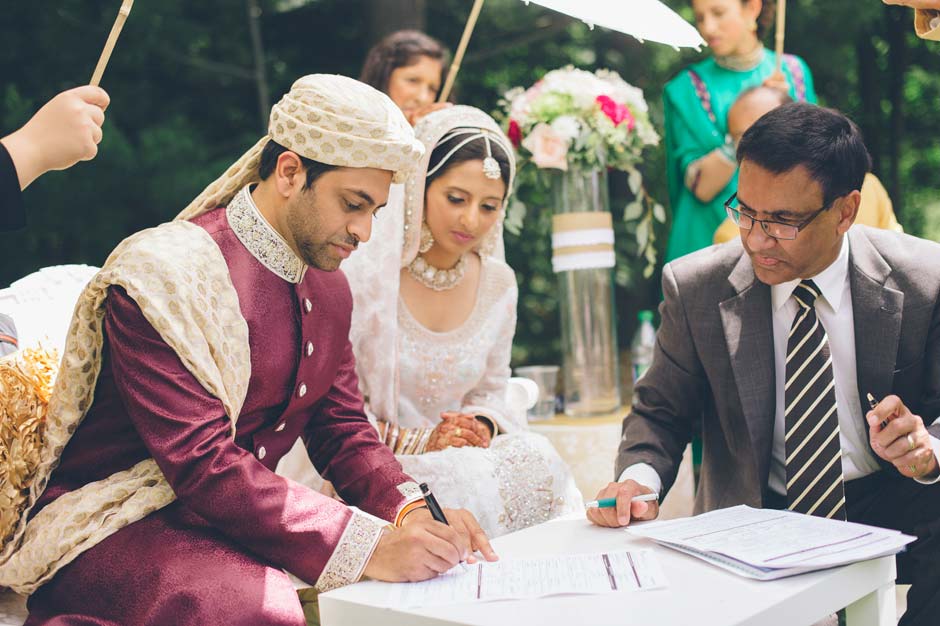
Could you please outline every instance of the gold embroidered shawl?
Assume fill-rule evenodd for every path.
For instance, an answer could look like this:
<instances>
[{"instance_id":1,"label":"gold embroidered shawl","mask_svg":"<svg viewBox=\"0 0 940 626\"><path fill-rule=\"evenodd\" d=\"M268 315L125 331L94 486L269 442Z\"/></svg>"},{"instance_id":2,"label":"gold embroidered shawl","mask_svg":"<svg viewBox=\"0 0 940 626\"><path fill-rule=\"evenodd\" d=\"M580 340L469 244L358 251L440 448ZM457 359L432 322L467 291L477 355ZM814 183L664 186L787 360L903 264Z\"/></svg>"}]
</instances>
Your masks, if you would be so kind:
<instances>
[{"instance_id":1,"label":"gold embroidered shawl","mask_svg":"<svg viewBox=\"0 0 940 626\"><path fill-rule=\"evenodd\" d=\"M49 408L42 452L18 526L0 551L0 584L25 594L32 593L77 556L115 532L174 501L175 495L152 458L60 497L27 522L28 514L45 488L66 445L91 406L102 359L104 307L109 285L122 286L139 306L146 319L180 357L186 367L210 393L219 398L235 425L246 394L250 373L248 330L222 252L205 230L189 222L177 221L138 233L120 244L83 292L73 315L62 361Z\"/></svg>"}]
</instances>

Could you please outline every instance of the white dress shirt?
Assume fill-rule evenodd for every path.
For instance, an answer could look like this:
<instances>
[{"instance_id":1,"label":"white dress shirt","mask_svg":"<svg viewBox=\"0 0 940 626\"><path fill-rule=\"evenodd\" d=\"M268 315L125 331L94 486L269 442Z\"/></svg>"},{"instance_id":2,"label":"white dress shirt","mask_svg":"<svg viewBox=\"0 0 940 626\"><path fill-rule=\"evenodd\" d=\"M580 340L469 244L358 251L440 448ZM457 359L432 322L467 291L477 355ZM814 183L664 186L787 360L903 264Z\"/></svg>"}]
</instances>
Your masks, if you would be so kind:
<instances>
[{"instance_id":1,"label":"white dress shirt","mask_svg":"<svg viewBox=\"0 0 940 626\"><path fill-rule=\"evenodd\" d=\"M812 279L821 292L815 304L816 313L827 334L832 360L844 479L850 481L878 471L880 466L868 443L868 427L862 409L857 381L854 322L849 273L849 239L844 235L840 252L836 260ZM785 438L785 419L784 400L787 345L790 329L800 307L791 296L801 279L796 280L772 286L772 295L775 377L775 416L770 469L768 483L772 490L782 495L786 495ZM625 468L620 477L620 481L631 479L656 491L662 491L662 482L657 472L648 464L641 463ZM940 460L940 440L931 436L931 443L935 454ZM928 485L938 480L919 481Z\"/></svg>"}]
</instances>

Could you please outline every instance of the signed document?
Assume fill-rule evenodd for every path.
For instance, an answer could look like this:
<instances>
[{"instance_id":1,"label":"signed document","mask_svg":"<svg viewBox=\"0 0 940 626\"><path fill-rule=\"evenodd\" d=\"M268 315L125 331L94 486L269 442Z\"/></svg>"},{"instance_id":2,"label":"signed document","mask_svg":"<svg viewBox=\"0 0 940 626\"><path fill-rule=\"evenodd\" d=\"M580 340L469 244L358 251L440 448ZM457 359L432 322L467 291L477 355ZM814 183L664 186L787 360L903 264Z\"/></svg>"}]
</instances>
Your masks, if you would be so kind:
<instances>
[{"instance_id":1,"label":"signed document","mask_svg":"<svg viewBox=\"0 0 940 626\"><path fill-rule=\"evenodd\" d=\"M424 582L395 584L388 597L389 605L403 608L436 606L469 602L534 598L563 594L595 594L622 591L637 591L666 587L666 582L662 570L652 550L637 550L593 554L507 559L495 562L480 562L472 565L462 564L435 578Z\"/></svg>"}]
</instances>

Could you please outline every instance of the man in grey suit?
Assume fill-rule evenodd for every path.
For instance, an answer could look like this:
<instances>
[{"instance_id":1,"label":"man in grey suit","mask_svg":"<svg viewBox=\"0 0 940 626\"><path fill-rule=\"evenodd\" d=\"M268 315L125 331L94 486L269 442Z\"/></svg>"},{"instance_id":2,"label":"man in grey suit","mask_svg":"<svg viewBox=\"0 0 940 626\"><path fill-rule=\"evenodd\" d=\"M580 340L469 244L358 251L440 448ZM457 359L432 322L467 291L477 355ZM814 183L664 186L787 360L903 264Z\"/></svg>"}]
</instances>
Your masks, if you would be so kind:
<instances>
[{"instance_id":1,"label":"man in grey suit","mask_svg":"<svg viewBox=\"0 0 940 626\"><path fill-rule=\"evenodd\" d=\"M940 245L905 235L853 225L860 199L860 187L871 162L857 127L837 111L795 102L768 112L745 133L738 148L739 192L725 204L730 217L741 227L741 239L680 258L664 268L660 327L652 366L636 385L633 408L624 421L614 481L596 497L617 499L617 509L590 509L587 516L598 525L614 527L657 517L657 504L629 501L638 493L667 492L675 479L682 453L696 428L702 433L703 459L694 509L699 512L737 505L778 508L894 528L919 537L898 559L899 579L913 583L902 626L937 624L940 614L940 423ZM872 409L865 397L870 393L881 401Z\"/></svg>"}]
</instances>

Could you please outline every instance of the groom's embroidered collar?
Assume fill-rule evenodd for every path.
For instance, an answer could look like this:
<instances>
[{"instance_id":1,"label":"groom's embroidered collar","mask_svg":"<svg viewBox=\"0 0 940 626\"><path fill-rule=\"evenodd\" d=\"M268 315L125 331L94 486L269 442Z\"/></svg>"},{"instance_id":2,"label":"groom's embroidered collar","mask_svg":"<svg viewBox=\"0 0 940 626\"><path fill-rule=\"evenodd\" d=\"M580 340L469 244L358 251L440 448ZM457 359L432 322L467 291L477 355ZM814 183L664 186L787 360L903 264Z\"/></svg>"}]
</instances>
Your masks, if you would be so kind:
<instances>
[{"instance_id":1,"label":"groom's embroidered collar","mask_svg":"<svg viewBox=\"0 0 940 626\"><path fill-rule=\"evenodd\" d=\"M227 207L227 218L233 232L254 257L271 271L290 283L297 284L302 280L307 266L293 251L280 234L269 224L255 204L250 193L250 187L246 186L234 197Z\"/></svg>"}]
</instances>

